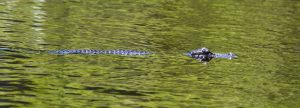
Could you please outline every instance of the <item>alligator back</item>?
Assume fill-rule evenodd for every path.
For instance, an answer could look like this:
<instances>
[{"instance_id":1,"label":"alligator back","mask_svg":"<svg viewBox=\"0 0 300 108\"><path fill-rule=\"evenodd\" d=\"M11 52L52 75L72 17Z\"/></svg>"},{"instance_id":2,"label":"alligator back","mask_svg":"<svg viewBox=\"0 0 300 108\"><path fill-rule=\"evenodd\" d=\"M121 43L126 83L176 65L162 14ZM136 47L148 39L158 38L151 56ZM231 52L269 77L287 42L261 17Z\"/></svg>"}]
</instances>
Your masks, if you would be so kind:
<instances>
[{"instance_id":1,"label":"alligator back","mask_svg":"<svg viewBox=\"0 0 300 108\"><path fill-rule=\"evenodd\" d=\"M51 54L56 54L60 55L71 54L107 54L122 55L144 55L153 54L150 52L141 51L129 50L53 50L48 52Z\"/></svg>"}]
</instances>

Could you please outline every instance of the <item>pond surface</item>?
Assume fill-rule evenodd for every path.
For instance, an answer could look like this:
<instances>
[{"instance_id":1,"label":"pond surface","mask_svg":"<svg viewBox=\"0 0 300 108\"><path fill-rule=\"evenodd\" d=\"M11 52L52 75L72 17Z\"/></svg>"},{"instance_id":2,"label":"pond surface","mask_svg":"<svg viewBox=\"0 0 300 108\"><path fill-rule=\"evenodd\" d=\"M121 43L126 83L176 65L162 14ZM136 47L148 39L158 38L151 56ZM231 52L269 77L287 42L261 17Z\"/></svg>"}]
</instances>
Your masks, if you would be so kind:
<instances>
[{"instance_id":1,"label":"pond surface","mask_svg":"<svg viewBox=\"0 0 300 108\"><path fill-rule=\"evenodd\" d=\"M164 108L213 108L217 107L240 108L300 108L300 102L300 36L300 0L294 0L150 0L25 0L0 0L0 107L69 108L74 107L83 108L87 107L114 108L153 108L157 107ZM147 56L88 55L52 55L42 52L56 49L125 49L155 52L155 55ZM206 65L184 55L183 53L202 47L207 47L213 52L225 53L230 52L237 54L239 58L231 60L221 59L214 59Z\"/></svg>"}]
</instances>

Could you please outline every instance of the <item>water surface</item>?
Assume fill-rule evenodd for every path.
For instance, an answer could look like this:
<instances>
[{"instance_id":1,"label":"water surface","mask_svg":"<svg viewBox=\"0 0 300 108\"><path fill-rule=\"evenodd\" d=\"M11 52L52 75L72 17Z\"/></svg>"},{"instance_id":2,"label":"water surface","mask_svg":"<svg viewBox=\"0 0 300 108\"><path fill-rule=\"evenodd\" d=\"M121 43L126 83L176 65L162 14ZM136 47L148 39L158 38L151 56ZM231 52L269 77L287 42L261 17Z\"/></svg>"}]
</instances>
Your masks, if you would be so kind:
<instances>
[{"instance_id":1,"label":"water surface","mask_svg":"<svg viewBox=\"0 0 300 108\"><path fill-rule=\"evenodd\" d=\"M300 107L300 76L299 72L300 34L300 2L296 0L213 0L150 0L144 1L126 0L0 0L0 107L61 107L65 108L72 107L110 107L114 108L125 107L138 107L149 108L153 107L170 108L182 107L193 108L237 107L242 108L295 108ZM42 52L56 49L125 49L155 52L153 56L80 55L52 55ZM206 65L182 54L201 47L206 47L218 53L232 52L238 55L238 59L231 60L221 59L214 59Z\"/></svg>"}]
</instances>

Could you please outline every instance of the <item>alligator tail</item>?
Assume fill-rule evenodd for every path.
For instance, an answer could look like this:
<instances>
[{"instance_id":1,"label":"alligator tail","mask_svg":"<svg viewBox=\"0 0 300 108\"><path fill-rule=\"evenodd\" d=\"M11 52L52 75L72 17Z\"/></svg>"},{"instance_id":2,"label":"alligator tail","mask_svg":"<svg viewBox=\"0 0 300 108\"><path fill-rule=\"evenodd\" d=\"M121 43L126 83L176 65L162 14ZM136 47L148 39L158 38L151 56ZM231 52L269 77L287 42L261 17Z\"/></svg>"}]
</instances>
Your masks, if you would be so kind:
<instances>
[{"instance_id":1,"label":"alligator tail","mask_svg":"<svg viewBox=\"0 0 300 108\"><path fill-rule=\"evenodd\" d=\"M129 50L53 50L48 52L51 54L65 55L68 54L107 54L122 55L144 55L153 54L150 52L141 51Z\"/></svg>"}]
</instances>

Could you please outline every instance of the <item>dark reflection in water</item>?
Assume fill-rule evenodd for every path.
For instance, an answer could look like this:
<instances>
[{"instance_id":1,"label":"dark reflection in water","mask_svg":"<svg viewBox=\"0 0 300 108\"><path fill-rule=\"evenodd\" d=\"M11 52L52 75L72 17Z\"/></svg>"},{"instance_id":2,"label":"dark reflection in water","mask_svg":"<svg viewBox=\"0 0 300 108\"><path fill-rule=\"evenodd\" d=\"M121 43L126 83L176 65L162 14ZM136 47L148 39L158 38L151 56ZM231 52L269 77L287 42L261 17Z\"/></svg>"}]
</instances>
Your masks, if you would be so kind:
<instances>
[{"instance_id":1,"label":"dark reflection in water","mask_svg":"<svg viewBox=\"0 0 300 108\"><path fill-rule=\"evenodd\" d=\"M283 107L299 107L299 62L300 42L299 37L299 1L291 0L272 0L242 1L228 0L224 1L186 0L137 1L131 0L120 0L116 1L104 0L1 0L0 4L0 107L107 107L189 107L193 108L206 107L244 107L248 108ZM58 49L125 49L155 52L152 56L86 55L50 55L45 52ZM207 47L213 51L222 53L229 52L236 53L240 58L232 60L216 59L205 65L182 54L200 47Z\"/></svg>"},{"instance_id":2,"label":"dark reflection in water","mask_svg":"<svg viewBox=\"0 0 300 108\"><path fill-rule=\"evenodd\" d=\"M1 18L0 19L1 20L12 22L22 23L25 22L25 21L13 19L9 19Z\"/></svg>"},{"instance_id":3,"label":"dark reflection in water","mask_svg":"<svg viewBox=\"0 0 300 108\"><path fill-rule=\"evenodd\" d=\"M4 99L0 99L1 102L7 102L17 104L29 104L31 103L20 101L13 101ZM6 106L0 106L4 108Z\"/></svg>"},{"instance_id":4,"label":"dark reflection in water","mask_svg":"<svg viewBox=\"0 0 300 108\"><path fill-rule=\"evenodd\" d=\"M0 67L0 69L4 69L13 70L25 70L23 69L19 69L12 67Z\"/></svg>"},{"instance_id":5,"label":"dark reflection in water","mask_svg":"<svg viewBox=\"0 0 300 108\"><path fill-rule=\"evenodd\" d=\"M2 87L6 89L2 91L21 91L32 90L31 87L27 86L28 85L29 85L28 81L26 81L28 82L24 81L20 80L22 81L18 80L20 81L16 81L12 80L14 81L2 81L0 82L1 86ZM14 84L14 83L18 83L19 84Z\"/></svg>"},{"instance_id":6,"label":"dark reflection in water","mask_svg":"<svg viewBox=\"0 0 300 108\"><path fill-rule=\"evenodd\" d=\"M147 94L155 94L155 92L148 92L132 91L124 90L112 89L108 89L101 87L85 87L86 90L91 90L96 91L102 93L112 94L121 95L137 96L145 96Z\"/></svg>"},{"instance_id":7,"label":"dark reflection in water","mask_svg":"<svg viewBox=\"0 0 300 108\"><path fill-rule=\"evenodd\" d=\"M12 55L7 55L5 56L16 58L21 58L26 59L31 58L23 55L14 54L10 54Z\"/></svg>"}]
</instances>

